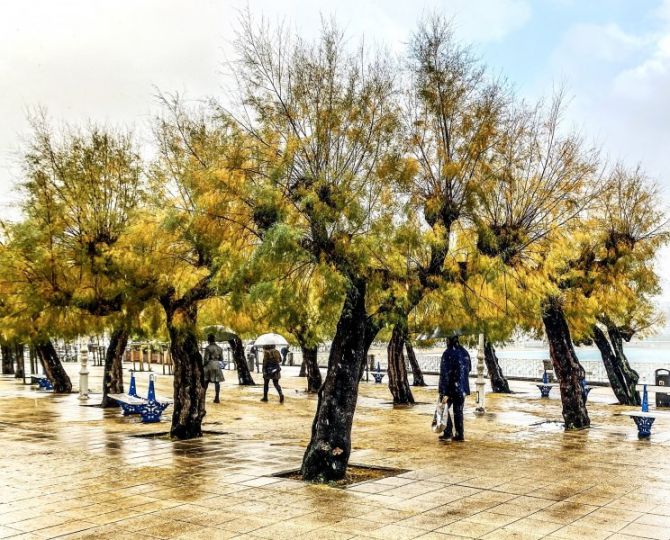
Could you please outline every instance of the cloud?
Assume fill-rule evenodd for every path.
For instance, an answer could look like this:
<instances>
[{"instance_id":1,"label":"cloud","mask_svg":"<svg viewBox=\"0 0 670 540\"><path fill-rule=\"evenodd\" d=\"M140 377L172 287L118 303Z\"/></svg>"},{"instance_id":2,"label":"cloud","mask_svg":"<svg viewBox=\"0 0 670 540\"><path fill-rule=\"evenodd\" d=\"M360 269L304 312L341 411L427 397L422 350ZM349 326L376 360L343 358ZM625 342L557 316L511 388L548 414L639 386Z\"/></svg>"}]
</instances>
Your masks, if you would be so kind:
<instances>
[{"instance_id":1,"label":"cloud","mask_svg":"<svg viewBox=\"0 0 670 540\"><path fill-rule=\"evenodd\" d=\"M670 200L670 102L670 0L666 0L655 13L656 27L637 34L625 32L621 27L613 23L599 25L576 24L567 29L552 56L550 71L566 75L569 93L575 96L568 112L569 117L587 133L594 136L610 159L622 159L630 163L640 163L661 186L666 201ZM670 248L664 248L659 254L656 266L661 277L664 291L661 300L670 303L670 268L664 263L670 255Z\"/></svg>"},{"instance_id":2,"label":"cloud","mask_svg":"<svg viewBox=\"0 0 670 540\"><path fill-rule=\"evenodd\" d=\"M409 35L421 14L436 11L454 17L459 37L469 42L495 42L526 24L531 15L530 2L525 0L422 0L418 3L401 0L341 0L336 3L324 0L173 0L32 0L28 2L0 2L0 119L0 217L16 204L6 202L17 197L9 190L20 174L15 165L20 136L27 132L26 110L39 105L47 108L52 118L77 123L90 119L117 124L135 124L146 130L147 120L156 109L155 90L178 91L195 98L210 95L222 95L224 59L229 56L237 18L247 6L256 15L265 14L271 21L285 19L307 38L318 31L321 17L334 15L353 40L364 34L366 42L386 45L395 54L403 51Z\"/></svg>"}]
</instances>

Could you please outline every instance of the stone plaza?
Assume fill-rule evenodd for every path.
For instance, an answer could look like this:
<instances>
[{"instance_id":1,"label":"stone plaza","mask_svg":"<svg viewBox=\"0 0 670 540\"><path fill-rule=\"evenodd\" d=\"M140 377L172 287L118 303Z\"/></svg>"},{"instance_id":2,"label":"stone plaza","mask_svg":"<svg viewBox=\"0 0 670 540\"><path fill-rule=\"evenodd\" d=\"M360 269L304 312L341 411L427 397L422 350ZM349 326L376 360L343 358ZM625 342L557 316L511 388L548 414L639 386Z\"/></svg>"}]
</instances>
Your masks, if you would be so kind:
<instances>
[{"instance_id":1,"label":"stone plaza","mask_svg":"<svg viewBox=\"0 0 670 540\"><path fill-rule=\"evenodd\" d=\"M341 487L313 485L274 475L299 468L309 436L317 398L304 392L305 379L297 377L298 367L286 367L282 381L287 398L281 406L273 393L269 403L260 403L262 388L237 386L235 372L226 372L221 405L213 405L209 394L202 439L172 442L167 436L171 407L158 424L143 424L135 417L123 417L119 410L95 408L96 395L83 404L77 395L56 395L36 390L6 375L0 382L0 538L24 539L69 538L252 538L263 539L304 538L451 539L474 538L501 539L670 539L670 418L658 417L649 440L639 440L632 420L617 414L631 409L617 405L608 387L596 387L588 398L592 429L564 433L558 392L542 400L534 383L512 381L513 395L487 395L485 415L474 415L474 396L466 404L466 442L440 442L430 428L436 395L436 378L428 377L429 387L415 389L416 406L394 409L386 385L362 381L353 431L352 464L399 469L390 476ZM172 377L158 375L158 394L171 395ZM102 368L91 367L91 388L100 388ZM137 373L138 393L146 394L148 373ZM75 364L66 367L76 381Z\"/></svg>"}]
</instances>

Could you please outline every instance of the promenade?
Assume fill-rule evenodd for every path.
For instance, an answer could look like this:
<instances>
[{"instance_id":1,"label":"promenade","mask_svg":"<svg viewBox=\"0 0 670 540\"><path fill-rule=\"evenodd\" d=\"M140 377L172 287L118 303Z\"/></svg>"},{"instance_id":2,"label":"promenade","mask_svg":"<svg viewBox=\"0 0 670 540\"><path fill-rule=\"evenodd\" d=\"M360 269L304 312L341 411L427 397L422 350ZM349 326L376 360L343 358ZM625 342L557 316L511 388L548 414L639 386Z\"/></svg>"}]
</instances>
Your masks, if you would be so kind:
<instances>
[{"instance_id":1,"label":"promenade","mask_svg":"<svg viewBox=\"0 0 670 540\"><path fill-rule=\"evenodd\" d=\"M208 403L204 438L176 443L159 434L169 431L169 413L160 424L145 425L116 411L81 405L77 395L58 396L33 390L6 376L0 382L0 538L24 539L69 538L190 538L324 539L375 538L384 540L417 538L428 539L633 539L646 538L670 540L670 418L658 418L650 440L639 442L632 419L615 415L629 408L615 406L609 388L595 387L588 402L593 428L568 434L562 430L558 393L543 401L533 383L511 382L516 394L488 396L485 416L474 416L472 395L466 405L466 442L439 442L429 427L436 397L435 386L414 390L419 404L411 408L393 408L387 386L362 382L354 426L352 463L401 469L397 475L340 488L313 485L272 475L299 467L310 429L317 398L303 393L306 383L293 367L283 370L286 402L281 406L272 392L269 404L260 403L261 387L239 388L233 372L227 372L220 406ZM171 396L172 378L158 375L158 393ZM100 387L101 368L93 367L90 387ZM146 394L147 373L138 374L138 393ZM74 363L66 366L76 382Z\"/></svg>"}]
</instances>

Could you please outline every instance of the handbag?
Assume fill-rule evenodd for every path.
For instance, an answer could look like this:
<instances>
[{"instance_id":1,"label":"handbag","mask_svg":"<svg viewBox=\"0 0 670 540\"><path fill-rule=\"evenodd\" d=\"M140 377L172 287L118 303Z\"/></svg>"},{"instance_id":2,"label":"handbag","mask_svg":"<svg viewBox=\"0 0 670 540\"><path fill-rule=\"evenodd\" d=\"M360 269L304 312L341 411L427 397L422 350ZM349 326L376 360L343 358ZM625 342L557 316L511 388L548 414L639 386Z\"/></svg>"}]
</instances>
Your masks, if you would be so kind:
<instances>
[{"instance_id":1,"label":"handbag","mask_svg":"<svg viewBox=\"0 0 670 540\"><path fill-rule=\"evenodd\" d=\"M280 367L276 365L272 366L268 366L266 370L265 371L265 375L268 377L272 377L281 371Z\"/></svg>"},{"instance_id":2,"label":"handbag","mask_svg":"<svg viewBox=\"0 0 670 540\"><path fill-rule=\"evenodd\" d=\"M447 417L445 413L446 409L446 404L444 403L438 398L435 411L432 422L431 428L434 433L439 433L445 430L447 423Z\"/></svg>"}]
</instances>

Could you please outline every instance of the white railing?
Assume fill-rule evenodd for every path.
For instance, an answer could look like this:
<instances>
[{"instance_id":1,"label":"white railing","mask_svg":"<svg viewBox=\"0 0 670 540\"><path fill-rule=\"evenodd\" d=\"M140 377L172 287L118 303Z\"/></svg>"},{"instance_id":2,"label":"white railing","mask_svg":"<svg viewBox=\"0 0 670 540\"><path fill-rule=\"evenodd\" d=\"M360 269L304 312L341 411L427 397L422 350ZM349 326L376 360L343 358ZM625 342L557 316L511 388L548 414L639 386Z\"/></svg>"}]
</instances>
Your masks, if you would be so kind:
<instances>
[{"instance_id":1,"label":"white railing","mask_svg":"<svg viewBox=\"0 0 670 540\"><path fill-rule=\"evenodd\" d=\"M508 358L500 357L499 362L504 375L511 378L541 379L544 369L543 359L514 358ZM587 381L599 383L609 383L604 365L601 360L581 360L580 362L585 369ZM661 362L634 362L630 362L632 368L637 371L640 376L640 383L645 382L653 385L655 378L655 370L663 368L668 368L668 364ZM422 370L426 374L439 374L441 354L422 353L417 351L417 359ZM379 364L382 370L386 370L387 364L386 354L375 353L374 365ZM319 351L317 357L320 367L327 367L328 351ZM294 353L294 365L300 365L303 357L298 349ZM472 359L473 367L471 374L476 372L476 351L469 351Z\"/></svg>"}]
</instances>

